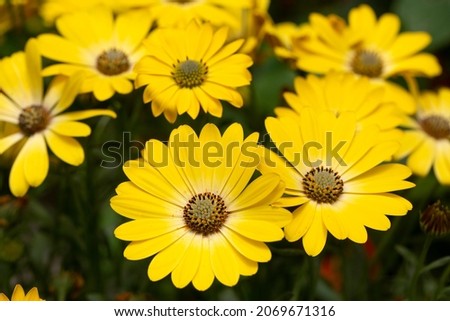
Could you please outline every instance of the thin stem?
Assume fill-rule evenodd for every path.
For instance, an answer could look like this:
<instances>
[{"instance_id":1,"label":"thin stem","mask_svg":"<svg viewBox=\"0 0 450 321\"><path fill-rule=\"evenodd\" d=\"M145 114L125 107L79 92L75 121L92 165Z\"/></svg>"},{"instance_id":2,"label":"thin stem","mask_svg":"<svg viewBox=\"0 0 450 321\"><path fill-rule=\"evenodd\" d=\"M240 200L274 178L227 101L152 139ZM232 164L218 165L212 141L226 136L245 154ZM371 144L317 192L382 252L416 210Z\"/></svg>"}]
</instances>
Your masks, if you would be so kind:
<instances>
[{"instance_id":1,"label":"thin stem","mask_svg":"<svg viewBox=\"0 0 450 321\"><path fill-rule=\"evenodd\" d=\"M443 290L450 276L450 265L448 265L444 271L439 281L439 283L435 293L434 300L439 300L439 297Z\"/></svg>"},{"instance_id":2,"label":"thin stem","mask_svg":"<svg viewBox=\"0 0 450 321\"><path fill-rule=\"evenodd\" d=\"M433 239L431 236L427 235L423 244L422 250L419 257L412 279L409 292L409 298L410 300L414 300L416 299L417 291L417 286L421 270L423 269L425 262L427 254Z\"/></svg>"}]
</instances>

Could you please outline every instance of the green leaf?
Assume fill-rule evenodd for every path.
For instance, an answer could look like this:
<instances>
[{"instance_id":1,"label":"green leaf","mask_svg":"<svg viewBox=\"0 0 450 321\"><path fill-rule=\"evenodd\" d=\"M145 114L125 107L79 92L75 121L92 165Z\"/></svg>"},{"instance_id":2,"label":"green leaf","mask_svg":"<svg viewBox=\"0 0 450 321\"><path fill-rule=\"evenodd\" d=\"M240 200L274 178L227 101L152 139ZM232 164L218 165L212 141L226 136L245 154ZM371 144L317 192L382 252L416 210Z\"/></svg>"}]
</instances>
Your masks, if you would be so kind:
<instances>
[{"instance_id":1,"label":"green leaf","mask_svg":"<svg viewBox=\"0 0 450 321\"><path fill-rule=\"evenodd\" d=\"M432 270L440 267L447 266L449 263L450 265L450 256L446 256L446 257L441 258L432 262L424 267L420 272L421 274Z\"/></svg>"},{"instance_id":2,"label":"green leaf","mask_svg":"<svg viewBox=\"0 0 450 321\"><path fill-rule=\"evenodd\" d=\"M408 262L415 266L417 265L417 257L415 254L405 247L400 245L397 245L395 248L398 253Z\"/></svg>"},{"instance_id":3,"label":"green leaf","mask_svg":"<svg viewBox=\"0 0 450 321\"><path fill-rule=\"evenodd\" d=\"M429 33L432 37L432 43L427 49L427 51L435 51L450 44L450 28L448 28L448 23L450 20L450 0L435 0L431 1L427 0L398 0L393 3L392 11L400 16L402 23L403 30L412 31L424 31Z\"/></svg>"}]
</instances>

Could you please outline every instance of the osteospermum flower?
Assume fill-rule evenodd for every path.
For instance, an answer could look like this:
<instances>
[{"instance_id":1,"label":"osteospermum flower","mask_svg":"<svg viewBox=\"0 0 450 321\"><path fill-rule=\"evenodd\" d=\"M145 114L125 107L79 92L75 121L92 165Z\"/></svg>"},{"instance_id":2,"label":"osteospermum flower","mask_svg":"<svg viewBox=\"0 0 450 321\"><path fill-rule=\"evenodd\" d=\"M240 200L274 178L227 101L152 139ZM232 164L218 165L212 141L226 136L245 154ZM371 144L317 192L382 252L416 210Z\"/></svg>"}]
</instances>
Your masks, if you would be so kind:
<instances>
[{"instance_id":1,"label":"osteospermum flower","mask_svg":"<svg viewBox=\"0 0 450 321\"><path fill-rule=\"evenodd\" d=\"M228 26L236 29L240 24L239 19L233 14L232 9L242 10L251 8L253 0L166 0L153 0L149 7L151 12L159 27L165 27L186 26L192 20L207 21L216 26Z\"/></svg>"},{"instance_id":2,"label":"osteospermum flower","mask_svg":"<svg viewBox=\"0 0 450 321\"><path fill-rule=\"evenodd\" d=\"M58 18L63 15L83 11L89 11L96 7L102 6L116 12L121 12L135 8L144 8L158 0L45 0L40 7L40 14L47 23L53 23Z\"/></svg>"},{"instance_id":3,"label":"osteospermum flower","mask_svg":"<svg viewBox=\"0 0 450 321\"><path fill-rule=\"evenodd\" d=\"M359 77L349 73L341 73L331 72L322 78L310 74L306 78L300 77L296 77L294 83L295 89L295 93L289 92L284 92L284 98L291 108L279 107L275 109L275 115L282 117L288 117L299 114L303 108L313 107L318 110L329 110L337 116L347 111L355 112L358 129L373 125L377 125L381 130L380 140L398 139L399 135L401 131L395 128L402 123L406 121L406 116L394 102L385 97L385 92L384 88L372 83L367 77Z\"/></svg>"},{"instance_id":4,"label":"osteospermum flower","mask_svg":"<svg viewBox=\"0 0 450 321\"><path fill-rule=\"evenodd\" d=\"M322 74L332 70L351 72L360 75L366 76L378 81L387 79L393 76L401 75L434 77L441 73L441 68L436 58L428 53L420 53L431 41L430 34L423 32L407 32L399 33L400 23L398 16L390 13L383 14L378 20L373 10L368 5L362 5L351 10L348 19L348 26L340 24L338 28L326 17L316 13L310 14L310 25L317 36L302 42L303 51L299 52L297 65L300 69L310 72ZM385 82L390 95L397 97L400 106L410 113L414 112L414 102L399 87L389 82Z\"/></svg>"},{"instance_id":5,"label":"osteospermum flower","mask_svg":"<svg viewBox=\"0 0 450 321\"><path fill-rule=\"evenodd\" d=\"M43 74L47 76L60 74L69 76L79 71L85 71L85 77L80 92L93 92L96 99L103 101L112 97L115 92L122 94L130 93L133 89L132 80L136 79L133 70L134 64L143 56L144 52L141 42L148 34L151 24L151 19L146 11L131 11L119 15L114 19L112 11L102 8L94 8L88 11L65 15L57 20L56 26L62 37L54 34L43 34L38 37L39 46L43 56L59 62L44 69Z\"/></svg>"},{"instance_id":6,"label":"osteospermum flower","mask_svg":"<svg viewBox=\"0 0 450 321\"><path fill-rule=\"evenodd\" d=\"M328 111L321 111L310 108L304 108L298 117L266 118L266 129L285 160L269 150L265 150L264 159L260 167L262 173L278 173L286 184L285 196L276 205L296 208L293 212L293 220L284 228L286 239L292 242L301 239L306 253L312 256L318 255L325 247L328 231L339 240L348 238L356 243L365 243L368 237L366 227L378 230L387 230L390 226L390 222L386 215L404 215L413 207L409 201L391 192L413 187L414 184L403 180L412 174L409 168L401 164L379 164L391 157L398 147L398 143L389 141L377 143L377 136L380 130L375 126L365 127L358 131L355 114L351 112L344 112L338 117Z\"/></svg>"},{"instance_id":7,"label":"osteospermum flower","mask_svg":"<svg viewBox=\"0 0 450 321\"><path fill-rule=\"evenodd\" d=\"M418 99L418 109L415 117L411 117L407 124L401 141L402 143L399 150L396 155L399 158L408 157L406 163L411 169L413 173L419 176L427 176L433 166L436 177L441 184L450 185L450 88L442 88L436 93L429 91L420 95Z\"/></svg>"},{"instance_id":8,"label":"osteospermum flower","mask_svg":"<svg viewBox=\"0 0 450 321\"><path fill-rule=\"evenodd\" d=\"M147 49L147 55L138 62L135 69L137 74L136 87L147 85L144 92L144 102L152 102L152 111L155 117L163 113L168 121L174 122L179 114L188 113L194 120L200 112L200 105L203 110L217 117L222 117L222 105L220 100L224 100L236 107L241 107L243 102L242 96L237 92L236 87L248 85L251 80L251 74L247 69L252 63L252 59L248 55L236 53L242 44L244 40L237 40L225 45L227 37L227 28L222 28L215 32L210 24L199 25L195 22L191 22L186 29L156 29L144 43Z\"/></svg>"},{"instance_id":9,"label":"osteospermum flower","mask_svg":"<svg viewBox=\"0 0 450 321\"><path fill-rule=\"evenodd\" d=\"M11 300L3 293L0 293L0 301L41 301L43 300L39 297L38 289L34 286L29 292L25 294L23 287L19 284L18 283L15 287L11 296Z\"/></svg>"},{"instance_id":10,"label":"osteospermum flower","mask_svg":"<svg viewBox=\"0 0 450 321\"><path fill-rule=\"evenodd\" d=\"M16 196L23 196L31 186L35 187L40 185L47 176L49 164L47 145L57 157L69 164L76 166L81 164L84 159L83 147L72 137L88 136L91 130L87 125L77 121L100 115L115 117L115 113L108 110L89 110L64 113L74 100L78 92L79 87L83 78L83 74L77 74L67 81L64 77L57 77L50 84L44 97L43 92L43 80L41 74L41 60L35 38L27 42L25 53L20 52L2 60L0 64L0 87L2 91L0 95L0 120L15 125L16 129L14 133L0 139L0 154L17 144L21 146L12 166L9 181L11 192Z\"/></svg>"},{"instance_id":11,"label":"osteospermum flower","mask_svg":"<svg viewBox=\"0 0 450 321\"><path fill-rule=\"evenodd\" d=\"M141 160L129 161L123 168L130 181L120 184L116 191L118 195L111 198L111 206L115 211L132 220L119 226L114 232L117 238L131 242L124 251L125 257L131 260L138 260L153 256L148 269L148 277L153 281L157 281L171 274L173 284L181 289L191 282L197 290L207 290L216 278L225 285L232 286L237 283L240 275L254 275L257 271L259 262L268 262L272 253L264 243L283 239L282 227L291 220L290 212L270 205L283 194L284 186L277 174L263 175L249 183L257 165L257 132L244 139L242 125L232 124L222 135L214 124L206 124L198 137L189 126L184 125L173 131L167 145L157 140L148 141Z\"/></svg>"}]
</instances>

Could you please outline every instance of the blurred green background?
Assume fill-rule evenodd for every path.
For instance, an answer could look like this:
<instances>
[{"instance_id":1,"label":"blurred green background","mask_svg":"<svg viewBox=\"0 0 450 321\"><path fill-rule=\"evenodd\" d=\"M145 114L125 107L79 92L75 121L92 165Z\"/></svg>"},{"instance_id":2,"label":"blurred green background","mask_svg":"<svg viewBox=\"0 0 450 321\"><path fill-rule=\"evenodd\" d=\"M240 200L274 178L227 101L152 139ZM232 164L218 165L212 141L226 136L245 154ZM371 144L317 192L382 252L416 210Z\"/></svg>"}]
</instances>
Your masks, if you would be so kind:
<instances>
[{"instance_id":1,"label":"blurred green background","mask_svg":"<svg viewBox=\"0 0 450 321\"><path fill-rule=\"evenodd\" d=\"M121 168L101 168L102 145L111 140L123 143L110 143L122 153L122 161L137 157L137 148L129 148L150 138L167 139L171 130L186 122L198 130L204 124L211 121L224 128L236 120L242 124L247 134L256 131L264 133L264 118L273 114L273 108L284 104L282 97L283 91L292 90L294 77L300 74L274 56L272 50L267 44L263 44L252 69L253 83L243 91L249 104L240 110L224 105L224 118L218 119L205 114L193 121L187 116L181 116L173 126L160 117L156 119L151 115L150 108L142 103L142 91L138 90L129 96L114 96L111 100L101 103L86 95L80 96L73 108L111 108L119 114L117 120L95 119L86 122L93 127L93 136L81 140L86 152L86 161L79 167L75 168L51 158L51 170L43 185L30 191L26 197L19 199L13 198L8 189L9 161L7 157L1 158L0 187L0 292L10 294L16 282L22 284L26 290L37 285L42 298L49 300L389 300L416 299L427 300L450 299L449 275L450 255L450 237L434 239L426 259L427 268L421 273L416 293L411 297L411 281L415 272L426 237L419 227L418 214L435 200L450 201L450 188L440 186L432 174L425 178L411 177L418 187L402 194L414 204L414 209L406 217L391 218L392 228L387 232L369 231L370 242L363 246L347 241L336 241L330 235L325 251L316 258L306 257L299 243L280 242L270 245L273 250L273 258L269 263L261 264L258 273L251 277L242 277L237 286L228 288L216 282L207 292L198 292L190 285L181 290L175 288L168 277L156 283L147 280L147 268L150 260L128 261L121 255L127 243L114 238L113 230L125 220L109 208L109 200L118 184L126 180ZM346 19L349 9L363 3L371 5L379 16L385 12L392 12L400 15L403 31L426 31L432 35L433 43L426 49L437 56L443 68L443 74L433 79L420 80L421 89L436 89L442 86L450 86L450 0L337 1L329 0L272 0L269 11L274 22L291 21L298 23L307 22L310 12L333 13ZM6 1L0 9L0 21L6 13L12 18L12 28L0 37L0 58L23 49L28 38L53 29L44 25L37 13L39 1L30 1L27 6L12 6L11 1ZM123 141L122 136L125 131L131 133L130 139Z\"/></svg>"}]
</instances>

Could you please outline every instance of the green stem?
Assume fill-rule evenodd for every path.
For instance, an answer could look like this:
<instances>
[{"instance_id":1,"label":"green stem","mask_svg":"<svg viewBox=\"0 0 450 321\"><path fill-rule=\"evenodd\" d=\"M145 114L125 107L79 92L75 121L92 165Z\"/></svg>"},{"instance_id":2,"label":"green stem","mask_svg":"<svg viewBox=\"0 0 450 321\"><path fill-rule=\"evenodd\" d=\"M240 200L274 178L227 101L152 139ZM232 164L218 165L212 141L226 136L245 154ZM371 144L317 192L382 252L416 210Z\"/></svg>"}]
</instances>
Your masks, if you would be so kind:
<instances>
[{"instance_id":1,"label":"green stem","mask_svg":"<svg viewBox=\"0 0 450 321\"><path fill-rule=\"evenodd\" d=\"M98 264L99 260L98 236L98 225L97 214L92 206L95 204L94 195L95 188L94 186L90 161L88 153L86 153L86 164L85 189L86 193L84 210L85 216L85 234L87 245L87 250L89 261L89 267L90 277L95 290L96 291L100 291L101 285L101 277L100 268Z\"/></svg>"},{"instance_id":2,"label":"green stem","mask_svg":"<svg viewBox=\"0 0 450 321\"><path fill-rule=\"evenodd\" d=\"M412 279L409 291L409 299L412 300L416 300L417 290L417 286L420 274L424 266L427 254L433 239L430 235L427 235L423 244L422 250L419 257Z\"/></svg>"},{"instance_id":3,"label":"green stem","mask_svg":"<svg viewBox=\"0 0 450 321\"><path fill-rule=\"evenodd\" d=\"M444 289L450 276L450 265L448 265L444 271L439 281L439 283L435 293L434 300L439 300L440 295L443 290Z\"/></svg>"}]
</instances>

